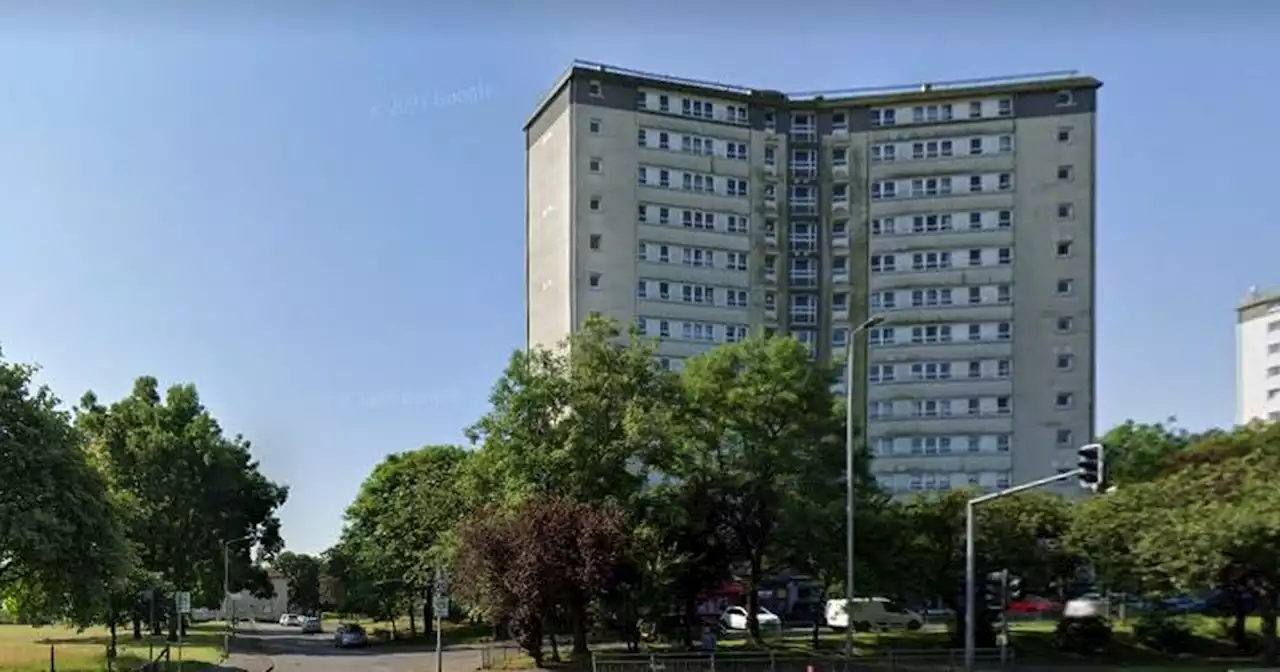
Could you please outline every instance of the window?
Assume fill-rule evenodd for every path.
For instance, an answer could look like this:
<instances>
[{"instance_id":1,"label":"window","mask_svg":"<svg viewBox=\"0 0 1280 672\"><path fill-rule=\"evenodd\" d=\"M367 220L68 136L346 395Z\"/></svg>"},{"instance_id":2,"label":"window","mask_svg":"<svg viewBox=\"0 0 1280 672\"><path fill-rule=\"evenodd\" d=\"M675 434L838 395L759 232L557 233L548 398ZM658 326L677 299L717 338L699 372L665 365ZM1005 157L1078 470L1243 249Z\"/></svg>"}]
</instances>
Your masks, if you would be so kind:
<instances>
[{"instance_id":1,"label":"window","mask_svg":"<svg viewBox=\"0 0 1280 672\"><path fill-rule=\"evenodd\" d=\"M727 292L727 300L726 302L729 307L737 307L744 308L749 306L748 293L746 290L739 290L729 289Z\"/></svg>"},{"instance_id":2,"label":"window","mask_svg":"<svg viewBox=\"0 0 1280 672\"><path fill-rule=\"evenodd\" d=\"M594 80L589 82L589 94L593 97L602 97L602 86L600 82Z\"/></svg>"},{"instance_id":3,"label":"window","mask_svg":"<svg viewBox=\"0 0 1280 672\"><path fill-rule=\"evenodd\" d=\"M1074 206L1070 203L1060 203L1057 207L1057 215L1059 219L1072 219L1074 215Z\"/></svg>"},{"instance_id":4,"label":"window","mask_svg":"<svg viewBox=\"0 0 1280 672\"><path fill-rule=\"evenodd\" d=\"M1074 404L1074 394L1067 392L1061 392L1056 394L1055 403L1055 407L1059 409L1070 409Z\"/></svg>"},{"instance_id":5,"label":"window","mask_svg":"<svg viewBox=\"0 0 1280 672\"><path fill-rule=\"evenodd\" d=\"M1009 452L1011 445L1011 437L1007 434L1002 434L997 436L997 452ZM1007 477L1005 477L1005 478L1007 482Z\"/></svg>"},{"instance_id":6,"label":"window","mask_svg":"<svg viewBox=\"0 0 1280 672\"><path fill-rule=\"evenodd\" d=\"M1269 355L1280 354L1280 343L1272 343L1267 346L1267 352Z\"/></svg>"},{"instance_id":7,"label":"window","mask_svg":"<svg viewBox=\"0 0 1280 672\"><path fill-rule=\"evenodd\" d=\"M980 155L984 152L982 138L971 138L969 144L969 155Z\"/></svg>"},{"instance_id":8,"label":"window","mask_svg":"<svg viewBox=\"0 0 1280 672\"><path fill-rule=\"evenodd\" d=\"M896 269L896 255L889 254L887 255L872 255L870 259L870 268L873 273L881 273L894 272Z\"/></svg>"},{"instance_id":9,"label":"window","mask_svg":"<svg viewBox=\"0 0 1280 672\"><path fill-rule=\"evenodd\" d=\"M997 115L1001 117L1007 117L1012 116L1013 113L1012 100L1007 98L1005 99L999 99L997 106Z\"/></svg>"},{"instance_id":10,"label":"window","mask_svg":"<svg viewBox=\"0 0 1280 672\"><path fill-rule=\"evenodd\" d=\"M1012 262L1012 252L1011 248L999 248L997 252L997 261L998 265L1010 265Z\"/></svg>"},{"instance_id":11,"label":"window","mask_svg":"<svg viewBox=\"0 0 1280 672\"><path fill-rule=\"evenodd\" d=\"M601 210L601 199L598 197L592 197L589 202L589 209L592 211L597 211Z\"/></svg>"},{"instance_id":12,"label":"window","mask_svg":"<svg viewBox=\"0 0 1280 672\"><path fill-rule=\"evenodd\" d=\"M848 330L845 328L838 328L833 330L832 335L832 347L841 348L847 344L848 340Z\"/></svg>"},{"instance_id":13,"label":"window","mask_svg":"<svg viewBox=\"0 0 1280 672\"><path fill-rule=\"evenodd\" d=\"M868 378L869 382L890 382L894 381L896 377L896 373L894 365L890 364L874 364L869 366L868 371Z\"/></svg>"},{"instance_id":14,"label":"window","mask_svg":"<svg viewBox=\"0 0 1280 672\"><path fill-rule=\"evenodd\" d=\"M998 190L1005 191L1012 189L1012 175L1008 173L1001 173L998 177Z\"/></svg>"},{"instance_id":15,"label":"window","mask_svg":"<svg viewBox=\"0 0 1280 672\"><path fill-rule=\"evenodd\" d=\"M589 122L589 132L593 134L598 134L601 129L601 120L592 118Z\"/></svg>"},{"instance_id":16,"label":"window","mask_svg":"<svg viewBox=\"0 0 1280 672\"><path fill-rule=\"evenodd\" d=\"M1002 322L997 324L997 340L1006 341L1011 340L1012 334L1012 325L1008 322Z\"/></svg>"},{"instance_id":17,"label":"window","mask_svg":"<svg viewBox=\"0 0 1280 672\"><path fill-rule=\"evenodd\" d=\"M597 173L601 172L602 161L598 158L592 158L589 162L589 171L593 173Z\"/></svg>"},{"instance_id":18,"label":"window","mask_svg":"<svg viewBox=\"0 0 1280 672\"><path fill-rule=\"evenodd\" d=\"M1267 331L1272 333L1276 332L1280 332L1280 320L1268 322Z\"/></svg>"},{"instance_id":19,"label":"window","mask_svg":"<svg viewBox=\"0 0 1280 672\"><path fill-rule=\"evenodd\" d=\"M743 271L748 271L748 254L744 252L735 252L731 251L727 253L727 260L726 267L728 270Z\"/></svg>"},{"instance_id":20,"label":"window","mask_svg":"<svg viewBox=\"0 0 1280 672\"><path fill-rule=\"evenodd\" d=\"M601 283L601 273L589 273L589 286L592 288L599 288Z\"/></svg>"},{"instance_id":21,"label":"window","mask_svg":"<svg viewBox=\"0 0 1280 672\"><path fill-rule=\"evenodd\" d=\"M1280 376L1280 366L1273 366L1267 368L1266 373L1268 377L1273 377Z\"/></svg>"},{"instance_id":22,"label":"window","mask_svg":"<svg viewBox=\"0 0 1280 672\"><path fill-rule=\"evenodd\" d=\"M1057 140L1059 143L1068 144L1072 142L1073 136L1073 129L1070 127L1060 127L1057 132Z\"/></svg>"},{"instance_id":23,"label":"window","mask_svg":"<svg viewBox=\"0 0 1280 672\"><path fill-rule=\"evenodd\" d=\"M1056 359L1056 368L1061 371L1069 371L1073 369L1074 365L1074 355L1068 354L1059 354Z\"/></svg>"},{"instance_id":24,"label":"window","mask_svg":"<svg viewBox=\"0 0 1280 672\"><path fill-rule=\"evenodd\" d=\"M982 177L979 175L974 175L969 177L969 192L974 193L980 192L983 190Z\"/></svg>"},{"instance_id":25,"label":"window","mask_svg":"<svg viewBox=\"0 0 1280 672\"><path fill-rule=\"evenodd\" d=\"M670 97L666 94L661 94L659 97L659 110L663 112L670 112Z\"/></svg>"},{"instance_id":26,"label":"window","mask_svg":"<svg viewBox=\"0 0 1280 672\"><path fill-rule=\"evenodd\" d=\"M998 212L997 223L999 229L1006 229L1012 227L1012 211L1006 210L1002 210Z\"/></svg>"},{"instance_id":27,"label":"window","mask_svg":"<svg viewBox=\"0 0 1280 672\"><path fill-rule=\"evenodd\" d=\"M982 105L981 101L971 101L968 105L968 115L970 119L982 118Z\"/></svg>"},{"instance_id":28,"label":"window","mask_svg":"<svg viewBox=\"0 0 1280 672\"><path fill-rule=\"evenodd\" d=\"M1061 90L1056 95L1056 105L1060 107L1065 106L1071 106L1075 104L1073 93L1069 90Z\"/></svg>"},{"instance_id":29,"label":"window","mask_svg":"<svg viewBox=\"0 0 1280 672\"><path fill-rule=\"evenodd\" d=\"M833 238L843 238L847 236L847 230L848 220L842 219L837 219L832 222L832 234Z\"/></svg>"},{"instance_id":30,"label":"window","mask_svg":"<svg viewBox=\"0 0 1280 672\"><path fill-rule=\"evenodd\" d=\"M846 113L842 112L838 112L832 114L832 131L843 131L848 129L848 121Z\"/></svg>"},{"instance_id":31,"label":"window","mask_svg":"<svg viewBox=\"0 0 1280 672\"><path fill-rule=\"evenodd\" d=\"M1063 165L1058 167L1057 172L1057 179L1060 181L1070 181L1074 179L1074 173L1073 166L1069 165Z\"/></svg>"},{"instance_id":32,"label":"window","mask_svg":"<svg viewBox=\"0 0 1280 672\"><path fill-rule=\"evenodd\" d=\"M1074 292L1074 281L1071 279L1061 279L1057 281L1056 292L1059 296L1071 296Z\"/></svg>"},{"instance_id":33,"label":"window","mask_svg":"<svg viewBox=\"0 0 1280 672\"><path fill-rule=\"evenodd\" d=\"M999 136L998 143L999 153L1008 153L1013 151L1013 140L1012 136L1007 135Z\"/></svg>"},{"instance_id":34,"label":"window","mask_svg":"<svg viewBox=\"0 0 1280 672\"><path fill-rule=\"evenodd\" d=\"M647 131L643 128L637 130L637 145L641 147L647 147Z\"/></svg>"},{"instance_id":35,"label":"window","mask_svg":"<svg viewBox=\"0 0 1280 672\"><path fill-rule=\"evenodd\" d=\"M595 250L600 250L602 238L601 234L590 234L589 239L589 243L590 249Z\"/></svg>"},{"instance_id":36,"label":"window","mask_svg":"<svg viewBox=\"0 0 1280 672\"><path fill-rule=\"evenodd\" d=\"M1055 443L1060 448L1069 447L1074 443L1072 430L1060 428L1056 430L1055 437Z\"/></svg>"},{"instance_id":37,"label":"window","mask_svg":"<svg viewBox=\"0 0 1280 672\"><path fill-rule=\"evenodd\" d=\"M1074 326L1074 321L1072 317L1068 316L1060 316L1057 320L1055 325L1056 329L1059 333L1067 333L1072 331Z\"/></svg>"},{"instance_id":38,"label":"window","mask_svg":"<svg viewBox=\"0 0 1280 672\"><path fill-rule=\"evenodd\" d=\"M996 398L996 410L997 414L1006 415L1010 413L1011 409L1011 398L1008 396L1001 396Z\"/></svg>"},{"instance_id":39,"label":"window","mask_svg":"<svg viewBox=\"0 0 1280 672\"><path fill-rule=\"evenodd\" d=\"M648 296L648 282L643 280L637 282L636 296L640 299L646 299ZM641 325L645 324L642 320Z\"/></svg>"}]
</instances>

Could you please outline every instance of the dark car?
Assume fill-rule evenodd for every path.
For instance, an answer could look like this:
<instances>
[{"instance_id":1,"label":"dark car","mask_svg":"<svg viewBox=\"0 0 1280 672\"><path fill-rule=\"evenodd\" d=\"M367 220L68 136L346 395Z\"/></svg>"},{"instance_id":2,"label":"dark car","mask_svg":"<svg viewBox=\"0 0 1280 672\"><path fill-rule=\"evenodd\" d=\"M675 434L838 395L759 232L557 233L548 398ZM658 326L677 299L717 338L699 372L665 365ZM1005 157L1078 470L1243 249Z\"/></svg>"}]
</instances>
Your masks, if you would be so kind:
<instances>
[{"instance_id":1,"label":"dark car","mask_svg":"<svg viewBox=\"0 0 1280 672\"><path fill-rule=\"evenodd\" d=\"M352 623L340 624L334 633L334 646L338 648L350 648L367 647L369 643L366 633L362 626Z\"/></svg>"}]
</instances>

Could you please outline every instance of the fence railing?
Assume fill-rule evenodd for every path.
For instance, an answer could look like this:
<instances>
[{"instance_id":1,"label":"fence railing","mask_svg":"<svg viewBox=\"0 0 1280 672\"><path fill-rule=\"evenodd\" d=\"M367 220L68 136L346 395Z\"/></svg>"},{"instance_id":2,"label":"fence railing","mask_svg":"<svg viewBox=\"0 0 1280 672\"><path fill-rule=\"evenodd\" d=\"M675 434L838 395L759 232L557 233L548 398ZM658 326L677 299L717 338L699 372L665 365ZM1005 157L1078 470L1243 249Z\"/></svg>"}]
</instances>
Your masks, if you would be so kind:
<instances>
[{"instance_id":1,"label":"fence railing","mask_svg":"<svg viewBox=\"0 0 1280 672\"><path fill-rule=\"evenodd\" d=\"M629 653L618 651L594 652L591 657L592 672L890 672L960 671L964 669L964 651L950 649L924 649L920 650L888 650L868 655L849 658L839 655L777 653L739 653L733 652ZM976 669L990 671L1015 669L1013 649L979 649L975 655ZM524 655L515 645L497 645L481 648L481 667L485 669L503 669L509 660Z\"/></svg>"}]
</instances>

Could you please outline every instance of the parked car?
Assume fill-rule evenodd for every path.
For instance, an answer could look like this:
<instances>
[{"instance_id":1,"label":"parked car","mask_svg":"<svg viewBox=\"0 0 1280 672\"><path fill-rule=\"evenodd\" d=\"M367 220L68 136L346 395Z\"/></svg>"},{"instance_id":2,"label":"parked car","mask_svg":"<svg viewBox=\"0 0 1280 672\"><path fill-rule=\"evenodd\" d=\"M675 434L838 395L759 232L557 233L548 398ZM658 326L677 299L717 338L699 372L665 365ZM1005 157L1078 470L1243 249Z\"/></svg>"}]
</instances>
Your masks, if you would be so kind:
<instances>
[{"instance_id":1,"label":"parked car","mask_svg":"<svg viewBox=\"0 0 1280 672\"><path fill-rule=\"evenodd\" d=\"M1205 610L1207 606L1206 601L1197 597L1184 595L1172 597L1161 601L1160 605L1163 610L1175 613L1197 613Z\"/></svg>"},{"instance_id":2,"label":"parked car","mask_svg":"<svg viewBox=\"0 0 1280 672\"><path fill-rule=\"evenodd\" d=\"M290 614L286 613L281 616L278 623L282 626L295 627L300 627L303 623L302 616L297 614Z\"/></svg>"},{"instance_id":3,"label":"parked car","mask_svg":"<svg viewBox=\"0 0 1280 672\"><path fill-rule=\"evenodd\" d=\"M1062 610L1062 604L1056 601L1040 597L1028 597L1028 598L1011 602L1008 606L1007 612L1011 614L1046 614L1057 613Z\"/></svg>"},{"instance_id":4,"label":"parked car","mask_svg":"<svg viewBox=\"0 0 1280 672\"><path fill-rule=\"evenodd\" d=\"M720 623L726 630L735 631L747 631L747 621L748 613L745 607L733 606L725 610L720 617ZM782 621L777 615L760 606L757 612L757 619L762 633L782 633Z\"/></svg>"},{"instance_id":5,"label":"parked car","mask_svg":"<svg viewBox=\"0 0 1280 672\"><path fill-rule=\"evenodd\" d=\"M345 623L338 626L334 635L334 646L338 648L349 648L366 647L370 644L365 631L362 626L352 623Z\"/></svg>"},{"instance_id":6,"label":"parked car","mask_svg":"<svg viewBox=\"0 0 1280 672\"><path fill-rule=\"evenodd\" d=\"M315 617L308 617L303 619L301 627L303 634L315 634L323 632L320 619Z\"/></svg>"},{"instance_id":7,"label":"parked car","mask_svg":"<svg viewBox=\"0 0 1280 672\"><path fill-rule=\"evenodd\" d=\"M855 598L853 608L853 622L856 631L885 630L893 628L904 628L910 630L918 630L925 623L925 617L921 614L883 597ZM825 612L826 623L832 630L843 631L848 627L849 617L846 598L827 600Z\"/></svg>"}]
</instances>

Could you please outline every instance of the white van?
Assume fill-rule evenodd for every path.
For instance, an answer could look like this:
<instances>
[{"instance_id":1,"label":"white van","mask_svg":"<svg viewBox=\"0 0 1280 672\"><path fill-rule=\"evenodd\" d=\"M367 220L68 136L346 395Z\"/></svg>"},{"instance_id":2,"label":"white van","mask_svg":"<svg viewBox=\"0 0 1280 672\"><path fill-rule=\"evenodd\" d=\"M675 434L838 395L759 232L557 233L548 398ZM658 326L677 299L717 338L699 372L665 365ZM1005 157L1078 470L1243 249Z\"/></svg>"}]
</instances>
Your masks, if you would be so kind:
<instances>
[{"instance_id":1,"label":"white van","mask_svg":"<svg viewBox=\"0 0 1280 672\"><path fill-rule=\"evenodd\" d=\"M910 630L916 630L923 626L924 618L920 613L906 609L900 605L886 598L880 597L854 598L853 619L855 631L870 631L874 629L904 628ZM825 615L827 626L834 630L843 631L848 627L849 617L846 609L847 599L831 599L826 602Z\"/></svg>"}]
</instances>

